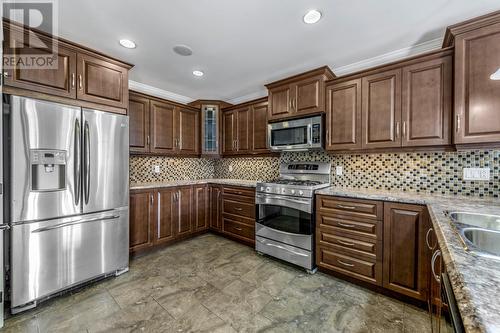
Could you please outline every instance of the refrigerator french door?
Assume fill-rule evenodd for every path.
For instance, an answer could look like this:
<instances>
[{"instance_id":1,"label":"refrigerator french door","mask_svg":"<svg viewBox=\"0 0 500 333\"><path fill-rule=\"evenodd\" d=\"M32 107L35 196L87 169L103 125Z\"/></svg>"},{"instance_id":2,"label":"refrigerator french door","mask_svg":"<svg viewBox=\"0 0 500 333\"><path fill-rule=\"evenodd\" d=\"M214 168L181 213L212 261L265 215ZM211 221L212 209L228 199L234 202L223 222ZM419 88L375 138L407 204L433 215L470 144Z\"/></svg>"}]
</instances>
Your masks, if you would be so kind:
<instances>
[{"instance_id":1,"label":"refrigerator french door","mask_svg":"<svg viewBox=\"0 0 500 333\"><path fill-rule=\"evenodd\" d=\"M36 306L37 302L63 290L104 275L127 271L128 265L128 117L109 113L16 96L10 96L10 127L11 139L10 160L12 181L10 188L11 255L10 276L11 311L15 313Z\"/></svg>"}]
</instances>

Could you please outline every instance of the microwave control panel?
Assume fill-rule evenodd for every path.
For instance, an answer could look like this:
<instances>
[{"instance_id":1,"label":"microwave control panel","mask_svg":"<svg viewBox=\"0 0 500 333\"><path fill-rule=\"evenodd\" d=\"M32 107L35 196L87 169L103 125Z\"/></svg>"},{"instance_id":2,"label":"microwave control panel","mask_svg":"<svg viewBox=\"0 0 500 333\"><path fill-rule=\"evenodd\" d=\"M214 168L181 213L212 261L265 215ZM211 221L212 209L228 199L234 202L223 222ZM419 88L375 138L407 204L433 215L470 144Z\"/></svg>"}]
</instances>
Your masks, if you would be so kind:
<instances>
[{"instance_id":1,"label":"microwave control panel","mask_svg":"<svg viewBox=\"0 0 500 333\"><path fill-rule=\"evenodd\" d=\"M317 144L321 143L321 135L320 124L313 124L312 127L312 144Z\"/></svg>"}]
</instances>

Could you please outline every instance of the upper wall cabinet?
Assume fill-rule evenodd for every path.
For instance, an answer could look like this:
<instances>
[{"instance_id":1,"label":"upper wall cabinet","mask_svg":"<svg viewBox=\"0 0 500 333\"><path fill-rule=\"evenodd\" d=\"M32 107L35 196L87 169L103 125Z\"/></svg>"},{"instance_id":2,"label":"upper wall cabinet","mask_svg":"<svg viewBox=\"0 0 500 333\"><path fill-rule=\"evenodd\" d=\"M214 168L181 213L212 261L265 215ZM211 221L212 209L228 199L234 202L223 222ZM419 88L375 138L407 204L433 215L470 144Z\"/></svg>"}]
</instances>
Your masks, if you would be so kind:
<instances>
[{"instance_id":1,"label":"upper wall cabinet","mask_svg":"<svg viewBox=\"0 0 500 333\"><path fill-rule=\"evenodd\" d=\"M48 35L38 32L23 30L17 25L4 22L4 55L12 55L12 66L5 67L3 73L5 85L9 87L19 88L28 91L34 92L86 102L81 106L99 108L98 104L116 108L104 110L125 113L128 106L128 71L132 66L63 40L53 38ZM24 55L44 54L50 57L57 66L50 68L28 68L20 65ZM51 43L57 46L55 54L47 46ZM30 45L25 45L25 40L30 40Z\"/></svg>"},{"instance_id":2,"label":"upper wall cabinet","mask_svg":"<svg viewBox=\"0 0 500 333\"><path fill-rule=\"evenodd\" d=\"M130 92L129 104L130 132L130 152L135 153L149 153L157 155L182 155L195 156L199 155L200 142L199 135L200 111L193 108L162 100L135 92Z\"/></svg>"},{"instance_id":3,"label":"upper wall cabinet","mask_svg":"<svg viewBox=\"0 0 500 333\"><path fill-rule=\"evenodd\" d=\"M446 34L444 46L455 46L455 66L454 70L455 78L455 116L454 120L455 144L488 143L500 142L500 80L490 77L500 69L500 12L497 12L449 27Z\"/></svg>"},{"instance_id":4,"label":"upper wall cabinet","mask_svg":"<svg viewBox=\"0 0 500 333\"><path fill-rule=\"evenodd\" d=\"M222 118L223 120L223 155L229 155L242 154L246 155L265 154L269 153L267 146L267 127L268 105L267 99L260 99L231 107L224 110Z\"/></svg>"},{"instance_id":5,"label":"upper wall cabinet","mask_svg":"<svg viewBox=\"0 0 500 333\"><path fill-rule=\"evenodd\" d=\"M268 120L270 121L293 117L300 117L325 111L325 99L324 95L325 89L325 81L332 79L336 76L325 66L314 70L266 85L269 91L268 102Z\"/></svg>"},{"instance_id":6,"label":"upper wall cabinet","mask_svg":"<svg viewBox=\"0 0 500 333\"><path fill-rule=\"evenodd\" d=\"M452 80L452 50L434 51L434 52L407 60L329 81L326 88L327 112L326 149L334 151L433 146L445 146L451 144Z\"/></svg>"}]
</instances>

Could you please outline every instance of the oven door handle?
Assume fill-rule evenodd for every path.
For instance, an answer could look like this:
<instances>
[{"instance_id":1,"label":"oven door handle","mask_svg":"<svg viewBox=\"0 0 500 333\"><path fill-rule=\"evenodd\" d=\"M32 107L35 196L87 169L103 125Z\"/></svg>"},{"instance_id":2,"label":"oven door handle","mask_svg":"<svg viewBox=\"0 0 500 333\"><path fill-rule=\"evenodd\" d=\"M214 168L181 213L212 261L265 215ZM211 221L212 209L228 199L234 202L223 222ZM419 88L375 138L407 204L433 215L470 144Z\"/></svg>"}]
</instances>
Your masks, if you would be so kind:
<instances>
[{"instance_id":1,"label":"oven door handle","mask_svg":"<svg viewBox=\"0 0 500 333\"><path fill-rule=\"evenodd\" d=\"M296 237L299 235L300 236L310 236L310 235L294 233L284 231L273 228L270 227L265 225L265 219L259 219L261 220L257 220L257 223L263 226L263 227L260 228L266 228L270 229L274 232L286 235L288 235ZM314 228L314 222L312 220L311 224L313 230Z\"/></svg>"},{"instance_id":2,"label":"oven door handle","mask_svg":"<svg viewBox=\"0 0 500 333\"><path fill-rule=\"evenodd\" d=\"M307 200L294 199L283 196L275 195L261 195L257 194L256 197L256 205L264 204L285 206L284 201L293 204L289 206L287 204L286 207L288 207L302 211L311 214L312 212L312 200L307 199Z\"/></svg>"},{"instance_id":3,"label":"oven door handle","mask_svg":"<svg viewBox=\"0 0 500 333\"><path fill-rule=\"evenodd\" d=\"M307 256L309 255L305 254L290 250L282 246L269 243L268 243L263 240L259 240L260 243L266 246L276 247L277 248L291 253L295 255L303 256L304 257L309 257Z\"/></svg>"}]
</instances>

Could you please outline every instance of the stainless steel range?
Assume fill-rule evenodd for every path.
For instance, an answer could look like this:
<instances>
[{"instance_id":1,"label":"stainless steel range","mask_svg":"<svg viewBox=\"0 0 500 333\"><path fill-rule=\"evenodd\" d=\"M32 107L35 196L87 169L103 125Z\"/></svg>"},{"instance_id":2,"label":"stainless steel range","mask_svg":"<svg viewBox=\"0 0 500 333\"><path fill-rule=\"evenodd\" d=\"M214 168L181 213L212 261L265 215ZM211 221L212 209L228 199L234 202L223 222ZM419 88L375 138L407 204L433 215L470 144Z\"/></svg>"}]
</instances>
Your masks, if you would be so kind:
<instances>
[{"instance_id":1,"label":"stainless steel range","mask_svg":"<svg viewBox=\"0 0 500 333\"><path fill-rule=\"evenodd\" d=\"M258 183L256 191L256 206L257 212L256 235L256 251L273 256L305 268L309 272L315 272L314 255L314 190L330 186L330 163L312 162L293 162L280 164L280 179L267 183Z\"/></svg>"}]
</instances>

